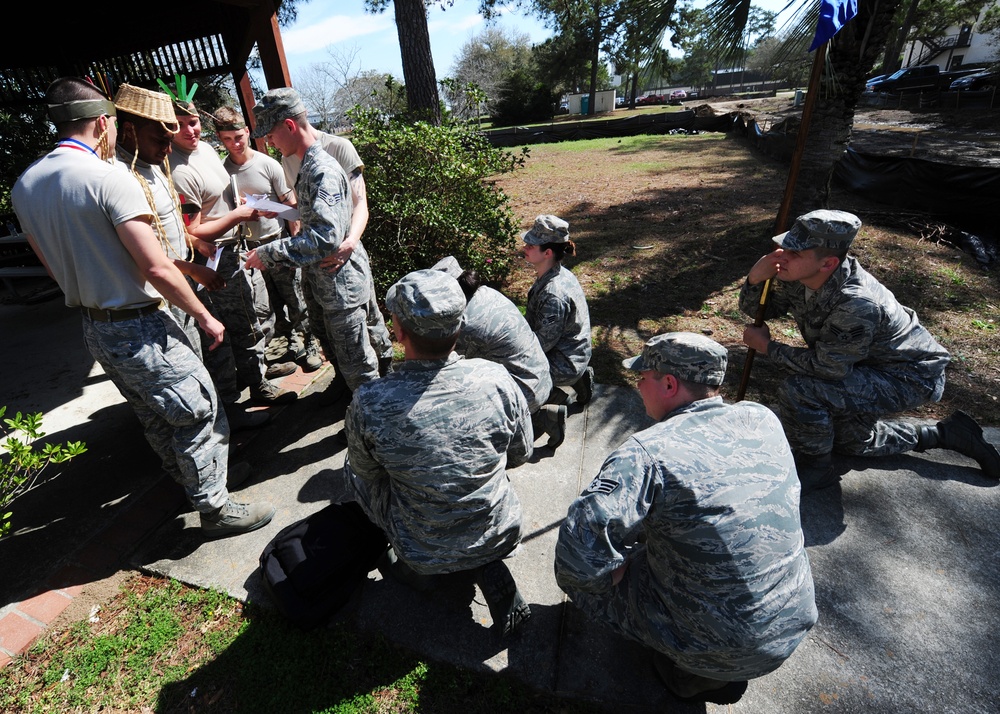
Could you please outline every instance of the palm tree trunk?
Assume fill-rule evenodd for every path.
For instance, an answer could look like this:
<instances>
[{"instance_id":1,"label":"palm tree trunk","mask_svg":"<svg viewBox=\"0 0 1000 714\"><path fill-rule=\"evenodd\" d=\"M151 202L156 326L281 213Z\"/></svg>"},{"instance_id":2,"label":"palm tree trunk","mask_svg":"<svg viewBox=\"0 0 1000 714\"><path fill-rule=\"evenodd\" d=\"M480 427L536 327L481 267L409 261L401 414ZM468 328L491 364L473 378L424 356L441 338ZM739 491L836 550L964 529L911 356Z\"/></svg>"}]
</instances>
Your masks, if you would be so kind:
<instances>
[{"instance_id":1,"label":"palm tree trunk","mask_svg":"<svg viewBox=\"0 0 1000 714\"><path fill-rule=\"evenodd\" d=\"M423 0L394 0L396 20L407 99L410 112L420 118L439 125L441 120L438 90L430 43L426 9Z\"/></svg>"},{"instance_id":2,"label":"palm tree trunk","mask_svg":"<svg viewBox=\"0 0 1000 714\"><path fill-rule=\"evenodd\" d=\"M804 148L798 182L793 197L790 215L796 216L828 205L834 168L850 144L856 106L864 90L864 84L892 29L891 21L897 7L902 0L858 0L858 15L836 34L830 42L827 66L808 130L808 137Z\"/></svg>"}]
</instances>

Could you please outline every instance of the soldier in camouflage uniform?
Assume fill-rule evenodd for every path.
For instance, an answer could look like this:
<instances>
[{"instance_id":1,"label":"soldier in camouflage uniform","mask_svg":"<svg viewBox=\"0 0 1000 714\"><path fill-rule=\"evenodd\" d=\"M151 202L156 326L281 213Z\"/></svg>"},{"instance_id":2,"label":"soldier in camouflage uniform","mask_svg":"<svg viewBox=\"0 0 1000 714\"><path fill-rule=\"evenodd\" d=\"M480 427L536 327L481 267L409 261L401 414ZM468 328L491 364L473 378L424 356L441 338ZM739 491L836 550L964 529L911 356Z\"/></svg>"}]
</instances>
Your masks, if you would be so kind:
<instances>
[{"instance_id":1,"label":"soldier in camouflage uniform","mask_svg":"<svg viewBox=\"0 0 1000 714\"><path fill-rule=\"evenodd\" d=\"M301 229L299 235L262 246L251 252L246 263L250 267L271 267L281 264L302 266L304 281L309 280L314 297L320 306L327 334L332 339L338 372L342 372L351 390L379 377L379 358L369 338L368 325L374 287L367 253L362 245L358 245L347 260L334 272L327 271L319 264L323 258L338 251L351 226L352 210L351 191L346 174L338 163L324 151L315 137L316 130L307 123L305 108L295 90L288 88L270 90L253 109L257 126L253 137L264 137L284 155L295 154L303 161L295 188L300 215ZM321 316L313 315L314 322Z\"/></svg>"},{"instance_id":2,"label":"soldier in camouflage uniform","mask_svg":"<svg viewBox=\"0 0 1000 714\"><path fill-rule=\"evenodd\" d=\"M163 298L193 316L217 347L225 330L196 297L181 273L166 255L150 225L155 213L139 184L123 165L112 163L117 136L115 105L90 83L80 78L61 78L46 90L46 102L60 142L57 148L31 165L19 178L12 191L13 205L30 243L64 293L67 306L81 308L85 345L132 407L144 427L147 440L163 462L164 469L183 487L191 505L200 512L202 531L212 537L247 532L268 524L275 511L269 503L242 504L232 501L227 488L228 426L208 373L175 319L162 306Z\"/></svg>"},{"instance_id":3,"label":"soldier in camouflage uniform","mask_svg":"<svg viewBox=\"0 0 1000 714\"><path fill-rule=\"evenodd\" d=\"M571 506L559 532L554 559L557 583L586 614L652 649L655 667L673 694L685 701L737 702L750 680L779 668L817 620L813 583L799 518L799 486L790 449L771 410L747 400L727 406L717 394L728 362L725 348L705 336L684 332L659 335L647 341L640 356L623 361L624 367L640 372L639 390L648 414L657 424L632 436L607 458L596 478Z\"/></svg>"},{"instance_id":4,"label":"soldier in camouflage uniform","mask_svg":"<svg viewBox=\"0 0 1000 714\"><path fill-rule=\"evenodd\" d=\"M571 386L575 396L571 397L559 389L554 389L549 401L586 404L591 398L593 386L593 370L589 365L592 353L589 311L582 289L574 274L560 264L565 255L575 255L575 244L569 238L568 222L552 215L539 215L532 228L524 234L523 254L535 270L537 277L528 294L526 318L537 337L549 362L553 382L556 387Z\"/></svg>"},{"instance_id":5,"label":"soldier in camouflage uniform","mask_svg":"<svg viewBox=\"0 0 1000 714\"><path fill-rule=\"evenodd\" d=\"M757 312L765 282L778 278L766 307L765 319L789 314L794 318L807 347L789 346L772 339L767 325L746 327L743 339L746 345L771 359L786 374L779 393L780 417L793 449L804 492L837 483L832 452L876 456L938 448L953 449L976 460L989 478L1000 479L1000 453L984 439L980 425L961 411L931 427L880 417L942 399L949 355L922 326L913 310L899 304L893 294L861 267L848 251L862 223L855 215L841 211L817 210L798 217L790 231L773 238L781 248L761 258L752 268L740 294L740 308L751 316Z\"/></svg>"},{"instance_id":6,"label":"soldier in camouflage uniform","mask_svg":"<svg viewBox=\"0 0 1000 714\"><path fill-rule=\"evenodd\" d=\"M397 340L402 344L407 358L401 367L383 378L359 387L345 417L349 448L344 468L361 508L386 534L391 545L386 568L391 575L421 589L433 586L440 575L471 571L477 578L498 628L507 633L530 614L503 560L520 543L522 509L505 470L530 458L533 438L527 403L516 383L501 365L486 360L462 358L452 351L464 318L466 299L457 281L441 271L431 269L410 273L390 288L386 298Z\"/></svg>"},{"instance_id":7,"label":"soldier in camouflage uniform","mask_svg":"<svg viewBox=\"0 0 1000 714\"><path fill-rule=\"evenodd\" d=\"M555 449L564 441L567 415L566 405L546 404L552 390L552 382L547 359L535 335L519 310L506 296L486 286L481 286L475 271L463 271L454 256L448 256L433 266L458 280L468 301L465 316L465 322L455 347L457 353L468 358L481 358L502 364L522 390L532 415L533 430L536 438L546 432L549 436L546 446Z\"/></svg>"}]
</instances>

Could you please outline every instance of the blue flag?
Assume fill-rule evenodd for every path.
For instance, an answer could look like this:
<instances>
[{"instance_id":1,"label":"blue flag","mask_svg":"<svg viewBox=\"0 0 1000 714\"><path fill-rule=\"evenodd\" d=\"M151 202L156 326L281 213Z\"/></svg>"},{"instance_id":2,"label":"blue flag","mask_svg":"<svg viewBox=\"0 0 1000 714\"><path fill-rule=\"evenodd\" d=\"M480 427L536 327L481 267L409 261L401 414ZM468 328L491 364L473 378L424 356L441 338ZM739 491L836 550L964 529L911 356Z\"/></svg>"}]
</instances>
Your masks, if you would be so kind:
<instances>
[{"instance_id":1,"label":"blue flag","mask_svg":"<svg viewBox=\"0 0 1000 714\"><path fill-rule=\"evenodd\" d=\"M811 52L821 46L829 40L848 22L857 15L858 7L858 0L821 0L820 13L815 37L808 51Z\"/></svg>"}]
</instances>

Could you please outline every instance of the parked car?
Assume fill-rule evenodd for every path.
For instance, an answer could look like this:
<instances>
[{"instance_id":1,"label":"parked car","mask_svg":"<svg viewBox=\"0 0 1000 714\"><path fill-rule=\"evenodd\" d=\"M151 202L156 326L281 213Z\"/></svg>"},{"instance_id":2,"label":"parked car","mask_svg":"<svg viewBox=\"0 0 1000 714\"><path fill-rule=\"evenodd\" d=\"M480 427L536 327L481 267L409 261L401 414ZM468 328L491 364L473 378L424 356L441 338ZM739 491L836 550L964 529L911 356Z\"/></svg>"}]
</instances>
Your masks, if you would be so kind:
<instances>
[{"instance_id":1,"label":"parked car","mask_svg":"<svg viewBox=\"0 0 1000 714\"><path fill-rule=\"evenodd\" d=\"M887 77L888 75L882 74L870 78L866 80L865 89L867 91L873 91L873 87L875 83L879 82Z\"/></svg>"},{"instance_id":2,"label":"parked car","mask_svg":"<svg viewBox=\"0 0 1000 714\"><path fill-rule=\"evenodd\" d=\"M1000 83L1000 68L995 68L990 70L986 70L961 77L953 81L948 88L952 91L971 90L980 90L998 86Z\"/></svg>"},{"instance_id":3,"label":"parked car","mask_svg":"<svg viewBox=\"0 0 1000 714\"><path fill-rule=\"evenodd\" d=\"M670 93L669 98L672 100L682 100L687 98L687 92L682 89L675 89Z\"/></svg>"},{"instance_id":4,"label":"parked car","mask_svg":"<svg viewBox=\"0 0 1000 714\"><path fill-rule=\"evenodd\" d=\"M870 81L866 86L869 91L895 93L940 90L947 90L954 80L978 72L982 68L971 68L942 72L937 65L919 65L900 69L888 77L875 81Z\"/></svg>"},{"instance_id":5,"label":"parked car","mask_svg":"<svg viewBox=\"0 0 1000 714\"><path fill-rule=\"evenodd\" d=\"M622 96L616 96L616 100L615 101L616 107L622 107L626 105L627 101L626 102L626 97Z\"/></svg>"},{"instance_id":6,"label":"parked car","mask_svg":"<svg viewBox=\"0 0 1000 714\"><path fill-rule=\"evenodd\" d=\"M564 101L560 103L557 113L560 114L569 114L569 106L568 102Z\"/></svg>"}]
</instances>

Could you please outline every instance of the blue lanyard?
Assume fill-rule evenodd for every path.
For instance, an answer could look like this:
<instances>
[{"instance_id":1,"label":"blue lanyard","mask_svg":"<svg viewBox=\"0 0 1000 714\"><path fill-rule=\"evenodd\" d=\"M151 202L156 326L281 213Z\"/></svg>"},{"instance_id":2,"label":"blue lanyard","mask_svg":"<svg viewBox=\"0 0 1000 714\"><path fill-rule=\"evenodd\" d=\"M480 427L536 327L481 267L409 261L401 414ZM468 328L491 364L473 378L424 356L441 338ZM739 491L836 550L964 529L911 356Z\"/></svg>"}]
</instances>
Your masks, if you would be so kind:
<instances>
[{"instance_id":1,"label":"blue lanyard","mask_svg":"<svg viewBox=\"0 0 1000 714\"><path fill-rule=\"evenodd\" d=\"M72 148L78 150L85 150L90 152L96 157L98 155L95 149L80 141L72 138L64 138L58 142L57 147L67 146L67 148Z\"/></svg>"}]
</instances>

